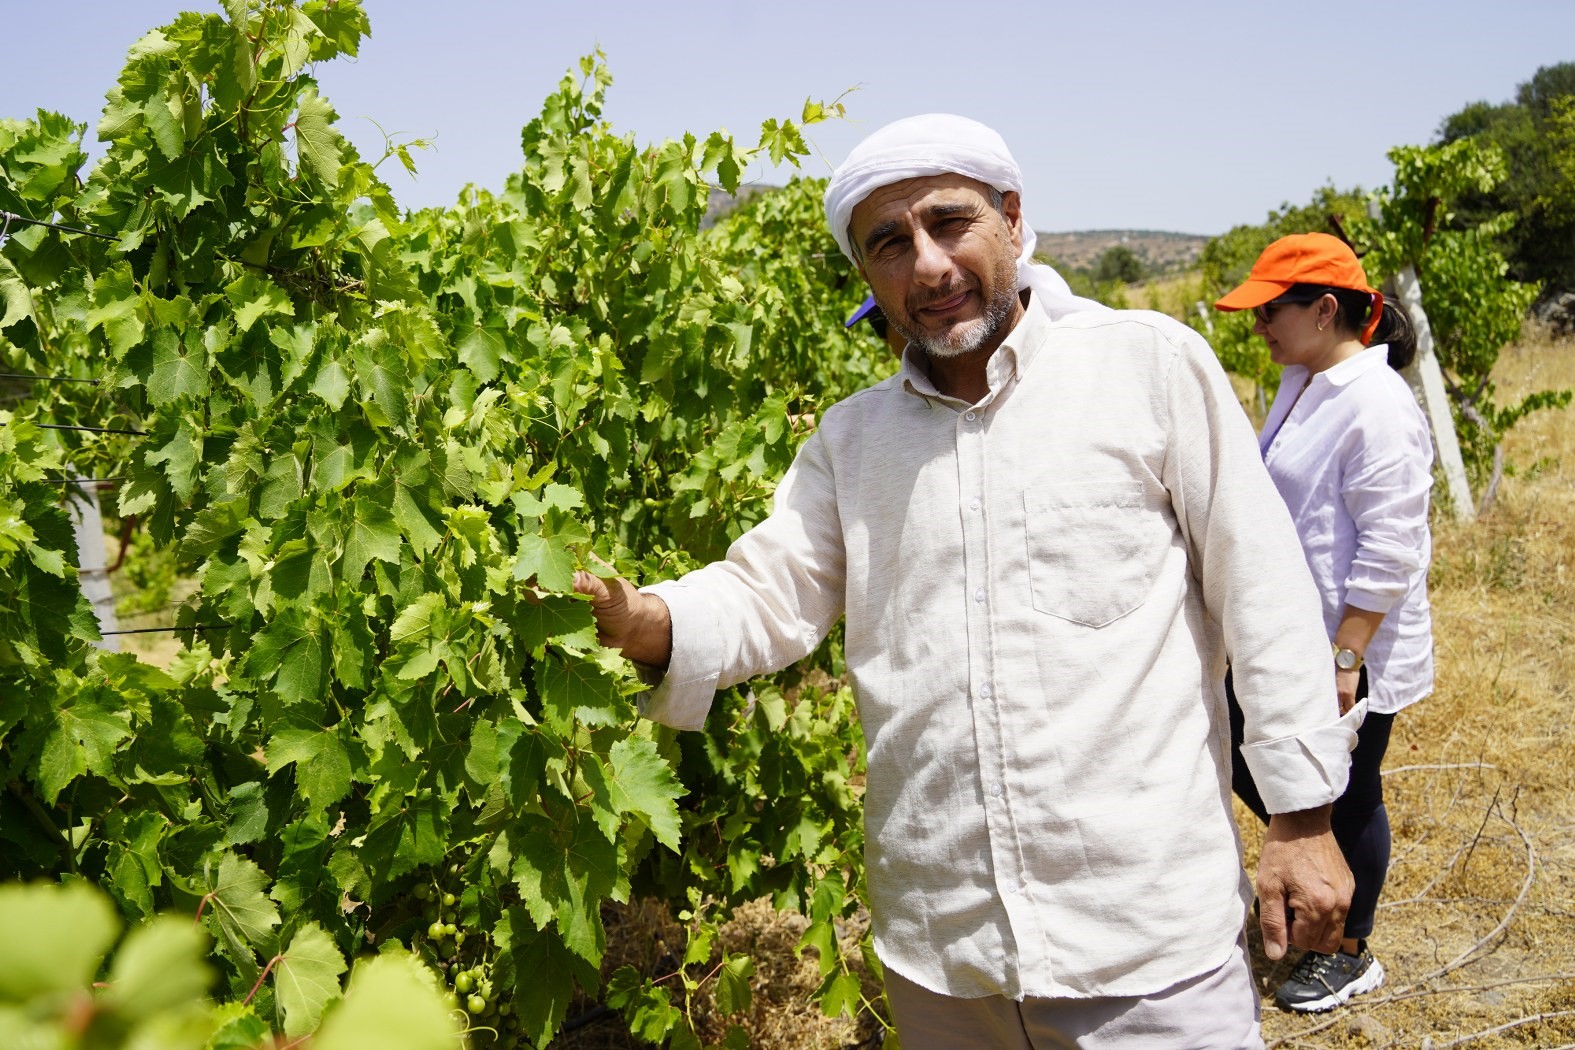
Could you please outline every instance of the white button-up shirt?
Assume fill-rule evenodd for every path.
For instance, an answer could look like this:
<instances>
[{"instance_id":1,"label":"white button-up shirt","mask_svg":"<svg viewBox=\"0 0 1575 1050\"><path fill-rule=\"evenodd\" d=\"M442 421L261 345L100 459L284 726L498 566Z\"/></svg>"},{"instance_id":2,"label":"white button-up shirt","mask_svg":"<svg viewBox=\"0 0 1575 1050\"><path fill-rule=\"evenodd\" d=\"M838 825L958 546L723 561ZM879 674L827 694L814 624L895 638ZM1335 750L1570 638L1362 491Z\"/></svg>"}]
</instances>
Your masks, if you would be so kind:
<instances>
[{"instance_id":1,"label":"white button-up shirt","mask_svg":"<svg viewBox=\"0 0 1575 1050\"><path fill-rule=\"evenodd\" d=\"M1327 632L1332 639L1347 605L1385 615L1365 651L1371 711L1392 713L1432 692L1434 672L1430 609L1426 585L1431 546L1428 513L1433 455L1428 423L1406 382L1387 363L1387 347L1379 344L1311 377L1304 366L1287 366L1260 438L1265 465L1290 511L1320 595Z\"/></svg>"},{"instance_id":2,"label":"white button-up shirt","mask_svg":"<svg viewBox=\"0 0 1575 1050\"><path fill-rule=\"evenodd\" d=\"M1228 653L1248 722L1247 760L1272 812L1327 804L1343 791L1357 716L1338 720L1332 665L1313 586L1284 506L1265 474L1252 432L1211 350L1188 329L1158 314L1094 311L1052 322L1033 302L988 365L989 394L971 406L939 394L911 347L900 373L831 407L780 485L771 516L733 544L726 559L652 589L671 609L674 648L666 677L644 705L648 716L684 729L701 726L716 690L804 657L845 612L845 655L867 745L866 865L876 949L884 963L923 986L955 997L1145 995L1220 966L1235 946L1250 895L1230 805L1229 731L1222 682Z\"/></svg>"}]
</instances>

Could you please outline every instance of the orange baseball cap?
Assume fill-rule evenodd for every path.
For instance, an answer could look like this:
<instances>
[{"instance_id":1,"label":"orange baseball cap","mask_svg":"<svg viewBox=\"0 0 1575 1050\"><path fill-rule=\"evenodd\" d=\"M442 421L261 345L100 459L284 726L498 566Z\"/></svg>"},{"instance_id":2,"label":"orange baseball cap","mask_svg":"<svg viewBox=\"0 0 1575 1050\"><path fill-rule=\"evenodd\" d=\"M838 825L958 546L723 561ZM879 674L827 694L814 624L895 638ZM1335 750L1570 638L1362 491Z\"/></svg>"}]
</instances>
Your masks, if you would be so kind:
<instances>
[{"instance_id":1,"label":"orange baseball cap","mask_svg":"<svg viewBox=\"0 0 1575 1050\"><path fill-rule=\"evenodd\" d=\"M1373 308L1362 336L1365 343L1376 328L1382 309L1383 295L1369 284L1360 262L1350 247L1338 238L1324 233L1286 235L1267 246L1254 264L1246 281L1219 299L1214 305L1223 312L1259 307L1282 295L1299 283L1363 291L1372 297Z\"/></svg>"}]
</instances>

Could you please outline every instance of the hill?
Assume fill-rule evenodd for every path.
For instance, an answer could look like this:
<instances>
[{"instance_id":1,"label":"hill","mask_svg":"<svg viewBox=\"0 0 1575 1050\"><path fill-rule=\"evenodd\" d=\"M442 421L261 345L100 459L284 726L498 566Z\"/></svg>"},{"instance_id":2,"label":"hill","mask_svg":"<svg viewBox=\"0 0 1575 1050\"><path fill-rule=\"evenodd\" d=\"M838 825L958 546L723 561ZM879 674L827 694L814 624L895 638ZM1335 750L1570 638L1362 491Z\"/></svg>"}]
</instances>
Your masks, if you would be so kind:
<instances>
[{"instance_id":1,"label":"hill","mask_svg":"<svg viewBox=\"0 0 1575 1050\"><path fill-rule=\"evenodd\" d=\"M1092 270L1106 250L1118 246L1125 246L1135 254L1148 274L1163 274L1185 269L1194 265L1209 236L1163 231L1118 229L1056 232L1037 231L1037 252L1070 269Z\"/></svg>"}]
</instances>

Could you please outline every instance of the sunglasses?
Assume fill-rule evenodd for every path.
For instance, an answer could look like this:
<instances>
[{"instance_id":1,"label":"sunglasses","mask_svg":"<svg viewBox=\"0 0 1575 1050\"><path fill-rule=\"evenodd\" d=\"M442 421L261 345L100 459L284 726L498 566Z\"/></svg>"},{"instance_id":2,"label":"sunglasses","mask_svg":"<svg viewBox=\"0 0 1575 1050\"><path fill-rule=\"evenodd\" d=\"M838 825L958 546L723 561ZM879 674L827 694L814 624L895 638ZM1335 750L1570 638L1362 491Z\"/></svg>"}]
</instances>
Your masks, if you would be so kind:
<instances>
[{"instance_id":1,"label":"sunglasses","mask_svg":"<svg viewBox=\"0 0 1575 1050\"><path fill-rule=\"evenodd\" d=\"M1287 294L1254 308L1253 313L1264 325L1271 324L1280 307L1288 305L1305 305L1313 303L1321 299L1326 292Z\"/></svg>"}]
</instances>

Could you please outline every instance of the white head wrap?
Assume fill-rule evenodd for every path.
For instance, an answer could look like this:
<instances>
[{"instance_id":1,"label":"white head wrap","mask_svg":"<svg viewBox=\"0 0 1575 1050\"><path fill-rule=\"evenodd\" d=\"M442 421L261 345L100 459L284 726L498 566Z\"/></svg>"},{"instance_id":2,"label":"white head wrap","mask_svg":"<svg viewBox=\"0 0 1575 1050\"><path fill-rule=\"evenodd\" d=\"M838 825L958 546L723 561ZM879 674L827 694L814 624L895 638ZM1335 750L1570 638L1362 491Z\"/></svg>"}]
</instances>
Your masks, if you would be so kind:
<instances>
[{"instance_id":1,"label":"white head wrap","mask_svg":"<svg viewBox=\"0 0 1575 1050\"><path fill-rule=\"evenodd\" d=\"M832 175L823 201L831 232L844 254L857 263L847 238L854 207L878 188L911 178L956 173L1003 191L1022 193L1021 171L998 133L977 121L950 114L928 114L901 119L876 131L859 143ZM1022 232L1023 246L1018 261L1018 288L1032 288L1036 299L1053 319L1083 310L1107 309L1100 303L1073 295L1065 280L1050 266L1031 261L1037 237L1033 229L1024 221Z\"/></svg>"}]
</instances>

